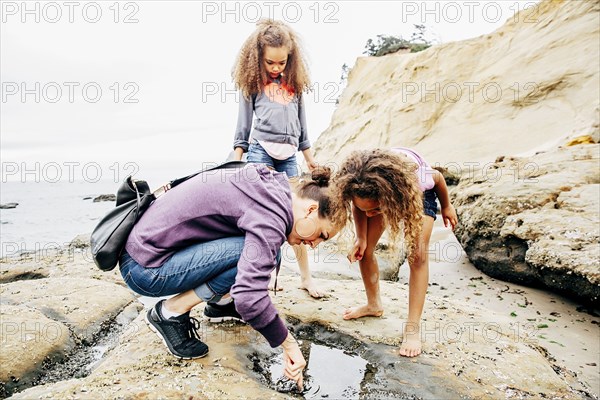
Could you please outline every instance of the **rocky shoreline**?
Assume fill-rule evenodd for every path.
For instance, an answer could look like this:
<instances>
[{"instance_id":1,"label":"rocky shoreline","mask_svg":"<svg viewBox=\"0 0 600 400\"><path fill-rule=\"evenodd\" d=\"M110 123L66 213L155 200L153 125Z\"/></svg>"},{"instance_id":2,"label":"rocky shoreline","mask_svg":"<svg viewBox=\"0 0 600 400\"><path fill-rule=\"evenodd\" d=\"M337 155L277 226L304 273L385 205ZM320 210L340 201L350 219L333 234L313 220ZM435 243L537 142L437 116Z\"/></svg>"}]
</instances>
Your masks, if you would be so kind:
<instances>
[{"instance_id":1,"label":"rocky shoreline","mask_svg":"<svg viewBox=\"0 0 600 400\"><path fill-rule=\"evenodd\" d=\"M46 398L285 398L291 394L279 393L263 382L254 370L250 354L273 354L263 338L245 325L214 326L202 322L201 334L212 350L207 358L188 362L173 358L144 323L140 304L124 285L117 271L102 273L96 269L80 239L67 249L55 250L50 254L29 254L13 260L3 260L0 271L3 329L2 333L3 397L11 394L14 399ZM428 334L423 355L415 359L402 358L394 352L401 339L402 324L406 311L407 287L401 281L397 282L381 281L386 314L382 319L368 318L358 321L345 321L340 318L343 307L361 303L362 283L344 264L342 253L333 254L327 249L318 256L314 252L311 267L321 286L330 296L319 300L310 298L305 291L298 289L299 278L290 261L282 268L280 283L284 290L271 297L293 329L315 330L329 333L329 338L343 347L350 337L363 345L362 354L376 369L394 371L381 379L389 382L389 388L365 380L355 397L431 398L506 398L598 398L593 382L572 371L550 354L540 339L527 330L515 331L512 317L470 304L462 299L447 297L435 281L437 261L432 264L432 285L424 317L424 329ZM73 356L78 348L93 346L119 314L124 329L86 377L64 376L62 381L40 384L22 391L63 360ZM324 340L321 334L313 334L315 341ZM585 326L598 328L598 317L596 323ZM197 318L202 314L200 309L195 311Z\"/></svg>"},{"instance_id":2,"label":"rocky shoreline","mask_svg":"<svg viewBox=\"0 0 600 400\"><path fill-rule=\"evenodd\" d=\"M430 243L430 282L422 323L423 354L411 360L396 355L407 313L408 269L382 240L380 248L384 317L346 321L340 318L345 307L364 304L365 297L358 267L346 261L343 237L309 252L309 262L316 281L329 296L316 300L300 289L295 260L285 258L279 281L283 291L271 296L279 311L302 340L313 383L324 377L341 382L352 356L360 360L360 377L342 398L598 399L600 394L600 268L598 254L600 239L600 146L598 45L599 2L544 0L489 35L460 42L442 44L419 53L358 58L330 124L313 147L316 159L339 164L351 151L361 148L414 147L434 166L443 166L452 176L451 196L460 218L455 237L437 220ZM270 366L277 355L256 332L245 325L212 326L202 321L200 334L210 347L209 357L188 362L174 359L144 323L142 307L116 270L108 273L97 270L89 254L89 235L83 235L66 248L42 251L0 260L0 319L2 350L0 357L0 397L80 399L99 398L280 399L300 396L292 391L279 392ZM429 89L477 82L471 95L453 99L406 94L406 82ZM491 84L505 94L491 102L483 90ZM314 386L304 395L308 398L334 397ZM329 372L319 372L319 365L330 363ZM526 22L534 11L537 23ZM330 354L340 355L339 361L331 362ZM320 350L330 355L319 362ZM192 315L202 317L200 306Z\"/></svg>"},{"instance_id":3,"label":"rocky shoreline","mask_svg":"<svg viewBox=\"0 0 600 400\"><path fill-rule=\"evenodd\" d=\"M552 151L542 152L530 157L500 157L484 171L478 168L462 177L459 184L451 190L454 204L461 219L456 235L474 265L489 276L511 282L548 289L585 303L600 311L600 268L599 264L600 222L600 144L586 144L569 147L562 147Z\"/></svg>"}]
</instances>

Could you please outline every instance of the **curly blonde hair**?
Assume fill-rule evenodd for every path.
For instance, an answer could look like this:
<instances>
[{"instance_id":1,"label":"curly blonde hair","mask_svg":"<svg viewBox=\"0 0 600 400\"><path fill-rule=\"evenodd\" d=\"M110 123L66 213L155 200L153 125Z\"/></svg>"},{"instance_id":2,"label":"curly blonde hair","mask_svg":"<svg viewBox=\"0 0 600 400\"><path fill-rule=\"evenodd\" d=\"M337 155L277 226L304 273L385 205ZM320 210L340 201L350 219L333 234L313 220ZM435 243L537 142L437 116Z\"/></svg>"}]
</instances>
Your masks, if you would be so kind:
<instances>
[{"instance_id":1,"label":"curly blonde hair","mask_svg":"<svg viewBox=\"0 0 600 400\"><path fill-rule=\"evenodd\" d=\"M262 19L257 24L257 29L247 38L239 52L232 73L232 77L237 87L248 100L252 95L261 93L266 83L267 74L263 62L264 50L266 46L278 48L283 46L288 49L288 60L282 78L282 84L291 89L293 93L300 94L310 89L310 80L299 37L289 26L282 22L268 19Z\"/></svg>"},{"instance_id":2,"label":"curly blonde hair","mask_svg":"<svg viewBox=\"0 0 600 400\"><path fill-rule=\"evenodd\" d=\"M371 150L354 151L344 161L334 179L334 194L342 203L348 216L351 217L351 200L355 197L379 201L380 208L386 225L390 230L392 242L396 240L403 227L409 257L416 255L422 225L423 203L423 194L418 183L418 178L415 172L417 165L407 161L399 155L387 150L375 149Z\"/></svg>"}]
</instances>

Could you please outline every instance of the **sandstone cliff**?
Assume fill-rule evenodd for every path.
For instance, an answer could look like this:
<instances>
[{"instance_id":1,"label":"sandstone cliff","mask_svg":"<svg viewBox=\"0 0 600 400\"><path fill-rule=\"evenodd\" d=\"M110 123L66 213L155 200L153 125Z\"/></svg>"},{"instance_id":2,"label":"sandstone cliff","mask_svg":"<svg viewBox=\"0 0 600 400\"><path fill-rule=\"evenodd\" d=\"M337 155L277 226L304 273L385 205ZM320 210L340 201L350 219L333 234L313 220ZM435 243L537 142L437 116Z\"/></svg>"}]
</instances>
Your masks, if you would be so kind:
<instances>
[{"instance_id":1,"label":"sandstone cliff","mask_svg":"<svg viewBox=\"0 0 600 400\"><path fill-rule=\"evenodd\" d=\"M419 53L359 58L349 76L349 81L330 125L314 146L318 160L338 163L353 150L376 147L408 146L419 150L432 165L438 165L463 178L463 183L453 190L460 218L459 240L476 266L500 278L549 287L597 303L599 290L598 229L599 204L597 199L600 83L599 77L600 53L599 15L600 3L596 1L545 1L520 13L495 32L474 39L435 46ZM512 174L509 164L501 167L494 163L499 156L520 156L519 162L529 179L517 179L500 190L493 180L500 174ZM559 204L535 200L540 190L554 199L590 193L566 211L547 213L548 208ZM578 224L578 218L588 219L591 224L579 227L590 241L582 245L581 238L566 234L556 241L549 239L551 229L566 232L571 225ZM560 151L561 146L587 147L588 162L582 163ZM532 179L548 173L548 169L555 170L540 181L549 182L561 175L558 171L569 170L569 176L562 174L557 186L534 184ZM486 202L470 203L465 193L471 190L470 185L477 185ZM488 217L498 222L493 228L481 223L487 218L479 212L476 221L472 210L487 204ZM511 231L507 217L526 210L527 218L517 218L520 225ZM516 198L530 206L500 209L498 205ZM512 238L518 238L520 256L515 258L506 248ZM486 247L477 236L498 237ZM555 274L558 269L563 274L575 274L565 281ZM546 267L553 271L552 277L538 272ZM539 152L547 152L546 157L527 159ZM525 231L535 231L536 235L524 235ZM564 261L557 270L557 259Z\"/></svg>"}]
</instances>

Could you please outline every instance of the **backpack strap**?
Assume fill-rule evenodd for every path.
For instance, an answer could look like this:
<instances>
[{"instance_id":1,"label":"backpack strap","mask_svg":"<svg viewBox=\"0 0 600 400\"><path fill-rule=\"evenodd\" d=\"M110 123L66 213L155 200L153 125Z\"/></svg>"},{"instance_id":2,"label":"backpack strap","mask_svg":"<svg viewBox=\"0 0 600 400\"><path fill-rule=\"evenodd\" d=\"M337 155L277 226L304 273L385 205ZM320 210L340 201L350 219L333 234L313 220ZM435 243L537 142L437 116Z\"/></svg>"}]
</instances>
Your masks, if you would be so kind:
<instances>
[{"instance_id":1,"label":"backpack strap","mask_svg":"<svg viewBox=\"0 0 600 400\"><path fill-rule=\"evenodd\" d=\"M175 179L164 185L158 188L158 189L152 193L157 197L163 194L169 190L182 183L202 173L206 172L220 169L233 168L241 168L247 165L247 162L241 161L230 161L221 164L214 167L199 171L184 177Z\"/></svg>"}]
</instances>

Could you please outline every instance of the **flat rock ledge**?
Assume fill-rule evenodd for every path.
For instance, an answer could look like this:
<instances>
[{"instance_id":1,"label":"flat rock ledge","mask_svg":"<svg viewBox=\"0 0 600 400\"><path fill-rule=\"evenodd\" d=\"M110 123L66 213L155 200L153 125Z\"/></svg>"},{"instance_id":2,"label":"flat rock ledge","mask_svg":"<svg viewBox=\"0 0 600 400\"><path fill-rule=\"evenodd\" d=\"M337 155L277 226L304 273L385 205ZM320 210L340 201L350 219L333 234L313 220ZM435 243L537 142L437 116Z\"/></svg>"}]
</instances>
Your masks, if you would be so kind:
<instances>
[{"instance_id":1,"label":"flat rock ledge","mask_svg":"<svg viewBox=\"0 0 600 400\"><path fill-rule=\"evenodd\" d=\"M283 316L311 324L317 324L353 337L363 342L387 345L387 363L391 359L401 370L419 364L431 374L419 377L419 382L405 381L407 387L446 398L462 397L476 399L501 398L536 398L577 399L587 394L576 389L576 375L555 364L535 339L522 333L505 317L477 308L430 296L422 328L426 341L423 354L414 360L398 356L395 352L402 339L401 334L406 313L405 299L407 290L391 282L381 282L385 313L382 318L366 318L354 321L343 321L341 314L345 306L359 305L363 298L355 295L363 291L362 282L354 280L318 280L319 285L331 294L328 298L317 300L308 297L304 290L295 289L297 278L282 276L281 281L286 289L272 298ZM14 395L13 399L48 398L84 399L91 398L164 398L219 399L223 398L264 399L288 398L260 383L248 368L248 359L240 355L242 348L264 347L263 338L246 325L218 326L202 323L200 330L202 339L211 347L207 358L190 361L180 361L168 354L156 335L150 331L140 315L122 335L117 346L89 376L32 388ZM434 387L434 382L443 382L445 387ZM202 314L199 308L194 314L198 317Z\"/></svg>"},{"instance_id":2,"label":"flat rock ledge","mask_svg":"<svg viewBox=\"0 0 600 400\"><path fill-rule=\"evenodd\" d=\"M72 252L68 250L57 250L47 254L34 254L24 255L18 259L3 259L0 263L1 344L0 361L2 365L0 376L0 394L6 395L34 382L49 366L68 357L79 346L89 345L115 318L135 297L124 285L111 282L111 274L99 277L96 270L92 269L83 252Z\"/></svg>"}]
</instances>

